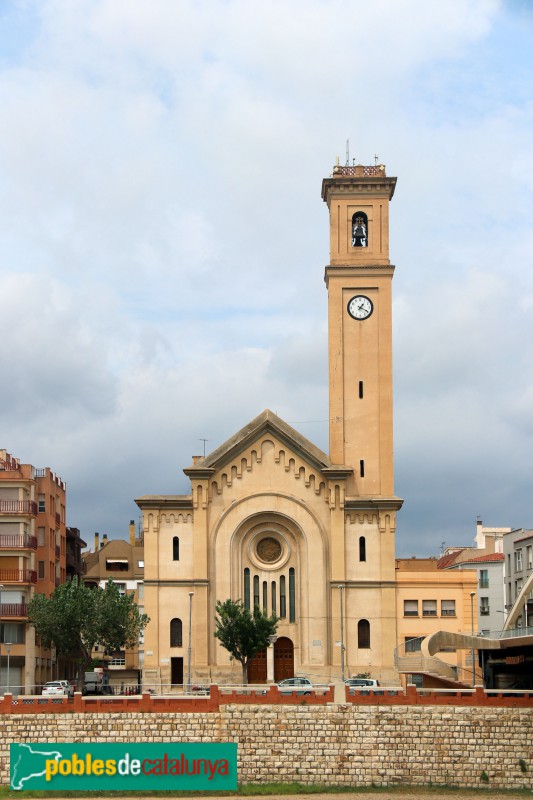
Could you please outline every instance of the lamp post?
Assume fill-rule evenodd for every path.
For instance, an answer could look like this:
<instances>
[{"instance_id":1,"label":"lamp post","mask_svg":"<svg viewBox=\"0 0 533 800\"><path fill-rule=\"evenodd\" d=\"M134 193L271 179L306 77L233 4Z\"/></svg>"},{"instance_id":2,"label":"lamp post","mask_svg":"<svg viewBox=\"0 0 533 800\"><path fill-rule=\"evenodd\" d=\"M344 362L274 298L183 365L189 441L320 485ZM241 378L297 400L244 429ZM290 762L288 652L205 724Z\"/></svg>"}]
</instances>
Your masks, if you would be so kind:
<instances>
[{"instance_id":1,"label":"lamp post","mask_svg":"<svg viewBox=\"0 0 533 800\"><path fill-rule=\"evenodd\" d=\"M6 679L7 692L9 695L10 691L10 654L12 643L8 642L10 643L5 643L5 646L7 654L7 681Z\"/></svg>"},{"instance_id":2,"label":"lamp post","mask_svg":"<svg viewBox=\"0 0 533 800\"><path fill-rule=\"evenodd\" d=\"M340 639L341 657L341 679L344 683L345 677L344 647L344 626L343 603L343 592L344 586L340 584L338 587L340 591L340 633L341 641Z\"/></svg>"},{"instance_id":3,"label":"lamp post","mask_svg":"<svg viewBox=\"0 0 533 800\"><path fill-rule=\"evenodd\" d=\"M475 592L470 592L471 608L471 625L472 647L471 655L472 661L472 687L476 686L475 685L475 661L474 663L475 655L475 650L473 646L474 628L474 604Z\"/></svg>"},{"instance_id":4,"label":"lamp post","mask_svg":"<svg viewBox=\"0 0 533 800\"><path fill-rule=\"evenodd\" d=\"M191 591L189 594L189 618L188 641L188 649L187 658L188 662L187 675L187 691L190 692L191 684L191 645L192 637L191 639L192 629L192 599L195 593Z\"/></svg>"}]
</instances>

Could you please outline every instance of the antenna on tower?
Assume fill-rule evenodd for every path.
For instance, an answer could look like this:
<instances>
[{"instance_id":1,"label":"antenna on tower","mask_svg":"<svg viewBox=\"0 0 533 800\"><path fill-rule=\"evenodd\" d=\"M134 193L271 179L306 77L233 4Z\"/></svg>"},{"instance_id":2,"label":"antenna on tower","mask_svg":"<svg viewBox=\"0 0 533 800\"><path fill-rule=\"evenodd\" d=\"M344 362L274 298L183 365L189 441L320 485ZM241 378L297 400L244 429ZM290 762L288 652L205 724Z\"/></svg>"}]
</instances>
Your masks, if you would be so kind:
<instances>
[{"instance_id":1,"label":"antenna on tower","mask_svg":"<svg viewBox=\"0 0 533 800\"><path fill-rule=\"evenodd\" d=\"M200 438L199 440L203 442L203 456L205 459L206 451L206 442L209 440L205 438Z\"/></svg>"},{"instance_id":2,"label":"antenna on tower","mask_svg":"<svg viewBox=\"0 0 533 800\"><path fill-rule=\"evenodd\" d=\"M375 154L374 158L375 160L375 166L379 165L378 164L378 160L379 158L378 154Z\"/></svg>"},{"instance_id":3,"label":"antenna on tower","mask_svg":"<svg viewBox=\"0 0 533 800\"><path fill-rule=\"evenodd\" d=\"M346 166L349 166L349 139L347 139L346 142Z\"/></svg>"}]
</instances>

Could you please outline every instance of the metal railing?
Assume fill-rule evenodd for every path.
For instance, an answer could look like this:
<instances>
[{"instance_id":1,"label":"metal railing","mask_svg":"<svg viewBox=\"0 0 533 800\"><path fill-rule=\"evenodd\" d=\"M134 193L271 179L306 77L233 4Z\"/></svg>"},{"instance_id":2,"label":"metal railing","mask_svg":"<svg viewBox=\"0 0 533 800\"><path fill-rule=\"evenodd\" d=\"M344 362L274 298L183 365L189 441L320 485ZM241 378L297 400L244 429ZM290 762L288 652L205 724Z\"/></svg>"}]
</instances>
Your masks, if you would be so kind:
<instances>
[{"instance_id":1,"label":"metal railing","mask_svg":"<svg viewBox=\"0 0 533 800\"><path fill-rule=\"evenodd\" d=\"M0 617L27 617L28 611L28 607L26 603L0 603Z\"/></svg>"},{"instance_id":2,"label":"metal railing","mask_svg":"<svg viewBox=\"0 0 533 800\"><path fill-rule=\"evenodd\" d=\"M28 534L0 534L0 549L31 549L35 550L37 547L37 538Z\"/></svg>"},{"instance_id":3,"label":"metal railing","mask_svg":"<svg viewBox=\"0 0 533 800\"><path fill-rule=\"evenodd\" d=\"M37 574L35 570L4 569L0 569L0 582L31 583L37 583Z\"/></svg>"},{"instance_id":4,"label":"metal railing","mask_svg":"<svg viewBox=\"0 0 533 800\"><path fill-rule=\"evenodd\" d=\"M37 504L35 501L25 500L0 500L0 513L18 514L20 513L35 516L37 515Z\"/></svg>"}]
</instances>

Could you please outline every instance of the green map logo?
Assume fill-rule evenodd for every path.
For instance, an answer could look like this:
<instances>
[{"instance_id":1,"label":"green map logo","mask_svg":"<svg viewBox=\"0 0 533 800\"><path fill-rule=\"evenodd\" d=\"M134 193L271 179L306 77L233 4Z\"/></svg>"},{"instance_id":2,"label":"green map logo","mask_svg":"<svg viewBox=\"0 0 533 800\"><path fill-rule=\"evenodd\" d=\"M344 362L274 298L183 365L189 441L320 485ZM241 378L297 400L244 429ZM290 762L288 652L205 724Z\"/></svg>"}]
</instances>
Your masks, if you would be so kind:
<instances>
[{"instance_id":1,"label":"green map logo","mask_svg":"<svg viewBox=\"0 0 533 800\"><path fill-rule=\"evenodd\" d=\"M182 743L170 742L138 744L116 743L75 744L69 743L10 744L10 785L13 790L89 791L104 790L190 790L204 791L235 790L237 786L237 743Z\"/></svg>"}]
</instances>

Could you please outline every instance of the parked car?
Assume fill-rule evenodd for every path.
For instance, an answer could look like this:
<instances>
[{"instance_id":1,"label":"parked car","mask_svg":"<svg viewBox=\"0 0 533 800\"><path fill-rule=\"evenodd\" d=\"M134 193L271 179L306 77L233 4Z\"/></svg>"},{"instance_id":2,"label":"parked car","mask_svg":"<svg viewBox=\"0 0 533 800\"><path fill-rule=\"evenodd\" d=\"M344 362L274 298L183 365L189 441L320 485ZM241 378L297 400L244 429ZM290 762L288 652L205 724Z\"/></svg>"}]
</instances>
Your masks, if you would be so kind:
<instances>
[{"instance_id":1,"label":"parked car","mask_svg":"<svg viewBox=\"0 0 533 800\"><path fill-rule=\"evenodd\" d=\"M294 677L285 679L278 683L278 687L281 693L286 694L310 695L313 688L313 685L309 679L301 677Z\"/></svg>"},{"instance_id":2,"label":"parked car","mask_svg":"<svg viewBox=\"0 0 533 800\"><path fill-rule=\"evenodd\" d=\"M74 684L73 685L70 681L64 680L59 680L58 682L63 686L65 690L65 694L69 697L73 697L75 689Z\"/></svg>"},{"instance_id":3,"label":"parked car","mask_svg":"<svg viewBox=\"0 0 533 800\"><path fill-rule=\"evenodd\" d=\"M350 678L345 680L345 684L351 688L356 688L371 689L379 687L379 681L374 679L358 678Z\"/></svg>"},{"instance_id":4,"label":"parked car","mask_svg":"<svg viewBox=\"0 0 533 800\"><path fill-rule=\"evenodd\" d=\"M67 681L54 681L48 682L43 686L42 691L42 695L45 696L57 697L62 696L69 696L68 690L65 685Z\"/></svg>"}]
</instances>

